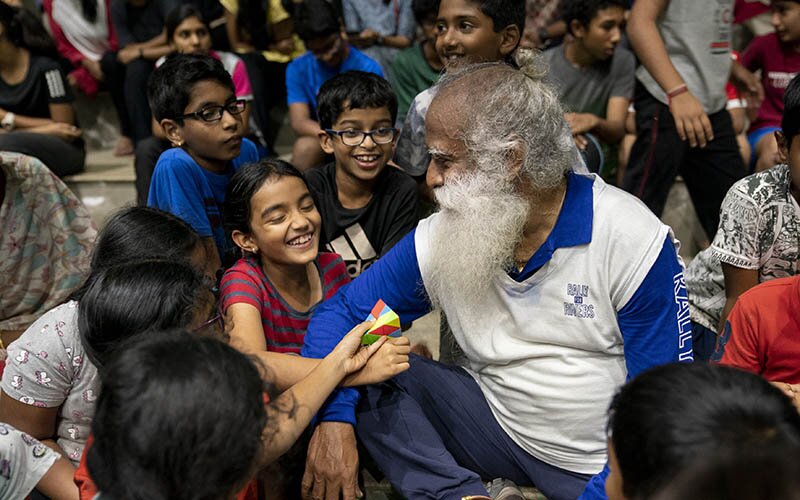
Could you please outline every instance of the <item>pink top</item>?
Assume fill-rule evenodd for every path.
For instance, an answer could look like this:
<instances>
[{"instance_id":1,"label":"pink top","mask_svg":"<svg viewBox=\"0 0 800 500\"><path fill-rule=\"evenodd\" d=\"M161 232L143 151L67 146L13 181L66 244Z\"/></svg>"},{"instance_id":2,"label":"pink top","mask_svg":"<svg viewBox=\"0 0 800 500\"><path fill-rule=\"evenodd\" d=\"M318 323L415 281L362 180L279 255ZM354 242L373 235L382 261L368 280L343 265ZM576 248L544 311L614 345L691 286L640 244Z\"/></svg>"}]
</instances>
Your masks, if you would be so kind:
<instances>
[{"instance_id":1,"label":"pink top","mask_svg":"<svg viewBox=\"0 0 800 500\"><path fill-rule=\"evenodd\" d=\"M785 44L781 43L774 32L754 39L742 56L742 64L751 71L762 70L762 83L764 90L764 100L756 118L750 128L751 132L764 127L776 127L780 126L783 110L783 99L786 88L791 80L800 70L800 54Z\"/></svg>"}]
</instances>

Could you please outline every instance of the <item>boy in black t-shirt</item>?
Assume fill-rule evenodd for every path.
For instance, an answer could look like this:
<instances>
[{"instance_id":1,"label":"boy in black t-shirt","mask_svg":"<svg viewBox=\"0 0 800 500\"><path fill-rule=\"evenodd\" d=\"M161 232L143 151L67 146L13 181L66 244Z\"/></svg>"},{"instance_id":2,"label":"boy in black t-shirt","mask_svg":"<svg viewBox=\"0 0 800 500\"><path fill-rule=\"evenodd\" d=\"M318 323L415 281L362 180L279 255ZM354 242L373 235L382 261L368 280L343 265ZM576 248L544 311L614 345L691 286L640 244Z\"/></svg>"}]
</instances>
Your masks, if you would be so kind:
<instances>
[{"instance_id":1,"label":"boy in black t-shirt","mask_svg":"<svg viewBox=\"0 0 800 500\"><path fill-rule=\"evenodd\" d=\"M350 71L338 75L323 84L317 97L317 113L322 131L319 136L321 148L328 154L334 154L335 162L305 173L323 221L321 244L326 250L340 254L346 263L350 276L354 278L386 252L415 226L416 221L417 189L412 178L398 169L386 167L393 154L397 132L393 127L397 112L397 99L389 83L377 75L359 71Z\"/></svg>"}]
</instances>

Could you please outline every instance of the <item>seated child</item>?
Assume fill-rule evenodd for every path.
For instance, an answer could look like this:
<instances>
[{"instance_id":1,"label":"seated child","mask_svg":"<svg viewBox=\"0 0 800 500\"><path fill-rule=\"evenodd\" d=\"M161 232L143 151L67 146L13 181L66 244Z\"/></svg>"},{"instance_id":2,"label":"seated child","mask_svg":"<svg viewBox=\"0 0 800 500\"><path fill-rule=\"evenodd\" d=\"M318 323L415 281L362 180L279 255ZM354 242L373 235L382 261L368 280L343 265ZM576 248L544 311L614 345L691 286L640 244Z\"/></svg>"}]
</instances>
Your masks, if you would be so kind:
<instances>
[{"instance_id":1,"label":"seated child","mask_svg":"<svg viewBox=\"0 0 800 500\"><path fill-rule=\"evenodd\" d=\"M742 64L752 71L761 70L764 98L756 118L749 129L748 138L751 148L750 167L759 172L780 163L778 145L774 137L774 132L779 130L783 107L784 94L790 81L800 70L800 1L792 0L772 0L772 21L775 31L758 37L752 40L742 56Z\"/></svg>"},{"instance_id":2,"label":"seated child","mask_svg":"<svg viewBox=\"0 0 800 500\"><path fill-rule=\"evenodd\" d=\"M525 2L521 0L441 0L436 21L436 50L445 66L455 62L482 62L508 60L519 44L525 21ZM394 158L395 163L407 173L423 184L429 160L428 150L425 141L425 116L436 91L435 86L418 94L411 104L400 133ZM469 29L463 29L465 19L469 19Z\"/></svg>"},{"instance_id":3,"label":"seated child","mask_svg":"<svg viewBox=\"0 0 800 500\"><path fill-rule=\"evenodd\" d=\"M717 332L722 332L725 320L740 294L759 283L773 279L797 274L800 264L800 215L797 208L800 179L796 178L800 161L800 78L795 77L787 88L784 98L784 115L781 123L782 131L776 133L782 157L786 163L742 179L730 188L721 206L719 227L711 246L698 254L687 268L685 273L692 323L695 360L708 360L717 342Z\"/></svg>"},{"instance_id":4,"label":"seated child","mask_svg":"<svg viewBox=\"0 0 800 500\"><path fill-rule=\"evenodd\" d=\"M232 246L226 238L222 223L222 207L228 182L240 165L258 160L257 146L243 137L245 129L243 114L247 107L247 101L236 97L233 81L221 62L208 56L194 55L175 55L154 71L148 83L148 96L153 113L173 147L162 154L156 165L149 192L148 205L174 214L186 221L201 236L211 267L220 268L227 249L232 251Z\"/></svg>"},{"instance_id":5,"label":"seated child","mask_svg":"<svg viewBox=\"0 0 800 500\"><path fill-rule=\"evenodd\" d=\"M397 122L398 126L402 124L412 101L416 95L435 84L443 68L443 64L435 48L436 30L436 21L439 0L412 0L412 7L414 16L422 32L422 39L413 46L402 50L394 59L390 79L398 100L398 113Z\"/></svg>"},{"instance_id":6,"label":"seated child","mask_svg":"<svg viewBox=\"0 0 800 500\"><path fill-rule=\"evenodd\" d=\"M666 365L652 369L638 376L621 388L611 403L608 414L608 448L610 471L604 487L609 500L631 500L653 498L678 474L715 455L725 453L746 456L779 447L789 447L796 450L800 447L800 415L792 406L789 400L762 378L740 370L703 363Z\"/></svg>"},{"instance_id":7,"label":"seated child","mask_svg":"<svg viewBox=\"0 0 800 500\"><path fill-rule=\"evenodd\" d=\"M741 294L729 314L712 359L724 365L728 365L755 373L772 382L788 394L800 410L800 324L800 275L762 283Z\"/></svg>"},{"instance_id":8,"label":"seated child","mask_svg":"<svg viewBox=\"0 0 800 500\"><path fill-rule=\"evenodd\" d=\"M219 60L231 75L234 85L234 90L237 97L248 101L248 106L242 114L246 134L259 147L263 135L253 121L250 113L253 100L253 92L244 63L236 54L211 50L212 39L208 25L204 21L197 7L189 3L179 5L168 14L165 21L165 30L168 42L175 52L182 54L196 54L207 55ZM137 203L146 206L150 183L155 165L161 153L170 147L160 126L153 121L153 136L137 142L135 163L136 171ZM165 56L156 61L156 68L167 60Z\"/></svg>"},{"instance_id":9,"label":"seated child","mask_svg":"<svg viewBox=\"0 0 800 500\"><path fill-rule=\"evenodd\" d=\"M396 130L392 125L396 118L396 99L391 87L387 81L373 74L350 70L327 81L320 89L317 113L323 131L320 135L320 145L325 152L334 156L334 162L306 172L306 178L322 219L321 245L329 251L339 254L344 260L350 277L354 278L381 256L414 227L416 222L417 190L413 179L398 169L386 166L393 152Z\"/></svg>"},{"instance_id":10,"label":"seated child","mask_svg":"<svg viewBox=\"0 0 800 500\"><path fill-rule=\"evenodd\" d=\"M296 136L292 154L292 162L302 171L318 166L324 161L323 153L319 145L318 136L320 128L316 114L317 103L316 96L322 84L335 75L350 70L360 70L374 73L380 76L384 74L379 64L348 43L342 36L338 13L332 3L326 0L307 0L297 6L295 20L297 33L308 48L308 52L290 63L286 71L286 85L290 124Z\"/></svg>"},{"instance_id":11,"label":"seated child","mask_svg":"<svg viewBox=\"0 0 800 500\"><path fill-rule=\"evenodd\" d=\"M350 281L344 264L337 254L319 252L321 218L305 180L300 172L289 164L280 160L264 160L243 166L233 177L229 186L225 206L225 222L232 239L244 254L224 275L221 282L221 307L229 326L232 345L245 352L270 351L299 354L310 317L318 303L332 296L341 287Z\"/></svg>"},{"instance_id":12,"label":"seated child","mask_svg":"<svg viewBox=\"0 0 800 500\"><path fill-rule=\"evenodd\" d=\"M567 0L560 3L564 20L572 36L560 46L549 49L544 54L549 63L548 79L556 85L562 104L569 112L565 113L565 117L572 130L578 150L582 153L590 171L599 172L603 166L603 154L595 155L596 161L589 162L585 153L596 148L601 152L602 144L611 145L618 143L624 137L627 108L633 96L634 84L635 57L627 50L618 46L624 27L626 2L622 0Z\"/></svg>"},{"instance_id":13,"label":"seated child","mask_svg":"<svg viewBox=\"0 0 800 500\"><path fill-rule=\"evenodd\" d=\"M384 70L390 80L393 76L392 65L399 51L412 45L416 30L416 25L412 8L412 0L394 0L390 2L375 2L371 0L342 0L343 18L349 42L362 50L367 55L377 61Z\"/></svg>"},{"instance_id":14,"label":"seated child","mask_svg":"<svg viewBox=\"0 0 800 500\"><path fill-rule=\"evenodd\" d=\"M364 322L347 335L337 348L291 389L267 405L263 376L271 367L257 365L253 360L218 340L193 336L185 331L155 331L133 340L105 368L93 429L95 441L88 451L87 462L90 474L103 497L125 500L142 498L163 499L198 498L229 499L249 481L258 469L274 460L293 443L334 388L349 374L359 370L381 346L379 342L367 349L360 349L360 337L370 325Z\"/></svg>"}]
</instances>

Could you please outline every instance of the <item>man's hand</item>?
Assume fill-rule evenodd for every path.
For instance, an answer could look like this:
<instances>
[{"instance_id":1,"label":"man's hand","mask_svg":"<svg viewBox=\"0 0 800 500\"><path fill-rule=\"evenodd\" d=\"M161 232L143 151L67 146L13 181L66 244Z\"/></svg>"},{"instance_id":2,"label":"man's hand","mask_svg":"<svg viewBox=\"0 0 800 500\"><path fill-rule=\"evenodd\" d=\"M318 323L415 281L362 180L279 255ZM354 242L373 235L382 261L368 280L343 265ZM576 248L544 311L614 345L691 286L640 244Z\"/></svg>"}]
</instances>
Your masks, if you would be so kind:
<instances>
[{"instance_id":1,"label":"man's hand","mask_svg":"<svg viewBox=\"0 0 800 500\"><path fill-rule=\"evenodd\" d=\"M735 60L731 66L730 78L735 87L740 91L748 102L748 106L752 105L759 108L764 97L764 90L760 80L755 74L751 72L740 63Z\"/></svg>"},{"instance_id":2,"label":"man's hand","mask_svg":"<svg viewBox=\"0 0 800 500\"><path fill-rule=\"evenodd\" d=\"M84 58L81 60L81 64L96 80L100 81L104 81L104 75L101 68L100 62Z\"/></svg>"},{"instance_id":3,"label":"man's hand","mask_svg":"<svg viewBox=\"0 0 800 500\"><path fill-rule=\"evenodd\" d=\"M702 104L689 92L685 92L672 98L669 108L673 116L678 134L682 141L688 140L691 147L705 147L713 138L713 130L709 119L703 108Z\"/></svg>"},{"instance_id":4,"label":"man's hand","mask_svg":"<svg viewBox=\"0 0 800 500\"><path fill-rule=\"evenodd\" d=\"M353 428L349 423L335 422L322 422L316 428L309 445L304 476L302 482L301 492L303 500L339 500L340 496L344 500L352 500L363 496L357 481L359 466L355 434Z\"/></svg>"},{"instance_id":5,"label":"man's hand","mask_svg":"<svg viewBox=\"0 0 800 500\"><path fill-rule=\"evenodd\" d=\"M565 113L565 119L570 127L574 136L588 132L589 132L597 126L600 120L600 118L593 114L589 113Z\"/></svg>"},{"instance_id":6,"label":"man's hand","mask_svg":"<svg viewBox=\"0 0 800 500\"><path fill-rule=\"evenodd\" d=\"M291 55L295 50L295 43L293 38L289 37L278 41L271 46L270 49L286 55Z\"/></svg>"},{"instance_id":7,"label":"man's hand","mask_svg":"<svg viewBox=\"0 0 800 500\"><path fill-rule=\"evenodd\" d=\"M376 42L378 38L379 33L371 29L365 29L360 33L355 41L357 47L362 48L367 48L373 46Z\"/></svg>"},{"instance_id":8,"label":"man's hand","mask_svg":"<svg viewBox=\"0 0 800 500\"><path fill-rule=\"evenodd\" d=\"M77 126L61 122L54 122L40 127L36 127L36 132L55 136L68 141L71 141L81 136L82 132Z\"/></svg>"}]
</instances>

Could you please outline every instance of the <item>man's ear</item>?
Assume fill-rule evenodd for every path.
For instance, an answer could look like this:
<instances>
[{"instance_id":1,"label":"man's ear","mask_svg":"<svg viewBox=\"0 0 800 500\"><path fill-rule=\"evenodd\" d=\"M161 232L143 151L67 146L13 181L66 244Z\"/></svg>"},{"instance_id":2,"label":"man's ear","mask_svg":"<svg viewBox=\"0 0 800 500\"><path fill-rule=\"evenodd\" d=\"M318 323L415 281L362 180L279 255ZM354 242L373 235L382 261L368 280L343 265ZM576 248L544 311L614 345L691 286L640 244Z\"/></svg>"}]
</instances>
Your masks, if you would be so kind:
<instances>
[{"instance_id":1,"label":"man's ear","mask_svg":"<svg viewBox=\"0 0 800 500\"><path fill-rule=\"evenodd\" d=\"M519 28L514 24L505 27L501 32L501 44L499 50L500 54L504 57L512 53L519 45L521 38L521 34Z\"/></svg>"},{"instance_id":2,"label":"man's ear","mask_svg":"<svg viewBox=\"0 0 800 500\"><path fill-rule=\"evenodd\" d=\"M234 230L231 235L231 237L234 243L245 252L248 253L257 254L259 250L257 246L250 236L238 230Z\"/></svg>"},{"instance_id":3,"label":"man's ear","mask_svg":"<svg viewBox=\"0 0 800 500\"><path fill-rule=\"evenodd\" d=\"M166 139L175 147L179 147L183 145L184 141L182 133L182 127L175 121L171 119L164 119L159 123L164 132Z\"/></svg>"},{"instance_id":4,"label":"man's ear","mask_svg":"<svg viewBox=\"0 0 800 500\"><path fill-rule=\"evenodd\" d=\"M512 148L511 148L506 152L505 159L506 164L510 177L515 178L521 176L525 158L525 149L523 145L520 141L517 141Z\"/></svg>"},{"instance_id":5,"label":"man's ear","mask_svg":"<svg viewBox=\"0 0 800 500\"><path fill-rule=\"evenodd\" d=\"M789 150L790 144L788 144L785 136L782 131L775 131L774 134L778 147L778 151L779 163L788 163L789 154Z\"/></svg>"},{"instance_id":6,"label":"man's ear","mask_svg":"<svg viewBox=\"0 0 800 500\"><path fill-rule=\"evenodd\" d=\"M321 130L318 134L319 144L323 151L327 154L334 154L334 150L333 143L334 138L329 134Z\"/></svg>"}]
</instances>

